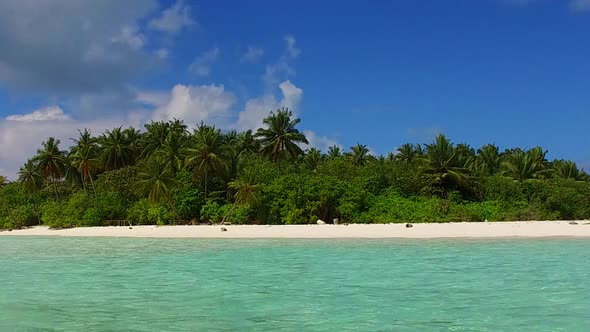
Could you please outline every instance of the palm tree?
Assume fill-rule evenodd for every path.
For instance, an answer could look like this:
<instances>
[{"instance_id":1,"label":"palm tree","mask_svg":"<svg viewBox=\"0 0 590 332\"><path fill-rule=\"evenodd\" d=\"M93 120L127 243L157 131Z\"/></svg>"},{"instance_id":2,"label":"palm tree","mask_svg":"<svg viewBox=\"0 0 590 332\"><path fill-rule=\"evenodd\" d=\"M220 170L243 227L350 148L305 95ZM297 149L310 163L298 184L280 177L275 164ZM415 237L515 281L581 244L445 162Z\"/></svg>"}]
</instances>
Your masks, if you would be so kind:
<instances>
[{"instance_id":1,"label":"palm tree","mask_svg":"<svg viewBox=\"0 0 590 332\"><path fill-rule=\"evenodd\" d=\"M502 162L503 154L499 152L499 147L493 144L487 144L478 149L474 161L471 165L474 173L479 176L489 176L497 174L500 170Z\"/></svg>"},{"instance_id":2,"label":"palm tree","mask_svg":"<svg viewBox=\"0 0 590 332\"><path fill-rule=\"evenodd\" d=\"M102 136L100 140L101 150L101 159L104 170L115 170L127 166L132 165L135 156L135 150L128 140L120 127L106 132Z\"/></svg>"},{"instance_id":3,"label":"palm tree","mask_svg":"<svg viewBox=\"0 0 590 332\"><path fill-rule=\"evenodd\" d=\"M0 175L0 188L4 187L8 182L7 178L5 177L7 176L4 176Z\"/></svg>"},{"instance_id":4,"label":"palm tree","mask_svg":"<svg viewBox=\"0 0 590 332\"><path fill-rule=\"evenodd\" d=\"M136 184L139 191L144 193L148 193L148 200L152 203L157 203L165 200L169 204L171 204L171 194L170 196L171 189L175 181L174 175L171 170L167 165L166 161L155 158L148 160L142 164L141 170L138 174L138 180Z\"/></svg>"},{"instance_id":5,"label":"palm tree","mask_svg":"<svg viewBox=\"0 0 590 332\"><path fill-rule=\"evenodd\" d=\"M220 131L212 127L206 126L202 122L194 132L195 143L195 147L188 149L185 165L193 168L196 175L204 174L204 191L205 197L207 197L208 191L208 184L210 173L219 170L223 167L223 137Z\"/></svg>"},{"instance_id":6,"label":"palm tree","mask_svg":"<svg viewBox=\"0 0 590 332\"><path fill-rule=\"evenodd\" d=\"M60 199L57 190L57 182L65 175L66 163L65 151L60 150L59 147L60 141L52 137L51 136L48 140L42 143L42 148L37 150L37 154L33 159L37 167L45 178L53 182L56 198L56 199Z\"/></svg>"},{"instance_id":7,"label":"palm tree","mask_svg":"<svg viewBox=\"0 0 590 332\"><path fill-rule=\"evenodd\" d=\"M98 157L98 146L96 138L92 137L90 130L86 129L83 132L79 131L79 139L72 139L75 144L71 149L71 151L68 157L70 164L72 170L79 174L83 188L86 188L86 184L90 181L95 196L96 198L96 192L93 181L92 173L100 168L101 163Z\"/></svg>"},{"instance_id":8,"label":"palm tree","mask_svg":"<svg viewBox=\"0 0 590 332\"><path fill-rule=\"evenodd\" d=\"M251 179L245 180L238 179L229 183L228 182L228 187L236 191L234 195L234 203L231 208L226 215L222 218L222 224L233 213L234 209L238 206L242 206L248 204L255 205L259 200L259 194L263 186L259 184L253 184Z\"/></svg>"},{"instance_id":9,"label":"palm tree","mask_svg":"<svg viewBox=\"0 0 590 332\"><path fill-rule=\"evenodd\" d=\"M33 192L41 187L43 182L43 178L42 175L32 159L29 159L20 169L18 173L19 177L19 181L28 192Z\"/></svg>"},{"instance_id":10,"label":"palm tree","mask_svg":"<svg viewBox=\"0 0 590 332\"><path fill-rule=\"evenodd\" d=\"M165 141L163 146L159 150L155 152L155 156L156 156L164 161L167 167L171 170L174 175L182 168L185 159L187 146L185 138L177 133L171 131Z\"/></svg>"},{"instance_id":11,"label":"palm tree","mask_svg":"<svg viewBox=\"0 0 590 332\"><path fill-rule=\"evenodd\" d=\"M396 149L395 159L401 162L408 164L412 163L423 155L422 147L418 144L405 143Z\"/></svg>"},{"instance_id":12,"label":"palm tree","mask_svg":"<svg viewBox=\"0 0 590 332\"><path fill-rule=\"evenodd\" d=\"M141 157L146 158L150 156L154 153L159 150L164 146L167 139L171 131L171 126L169 122L162 122L164 121L156 122L152 122L145 125L146 131L142 141Z\"/></svg>"},{"instance_id":13,"label":"palm tree","mask_svg":"<svg viewBox=\"0 0 590 332\"><path fill-rule=\"evenodd\" d=\"M530 179L535 179L542 178L549 173L548 163L546 159L546 155L547 151L543 151L541 147L537 147L526 151L518 149L513 150L510 154L507 155L506 160L502 163L503 173L505 175L511 177L520 182Z\"/></svg>"},{"instance_id":14,"label":"palm tree","mask_svg":"<svg viewBox=\"0 0 590 332\"><path fill-rule=\"evenodd\" d=\"M272 161L279 162L287 156L289 156L294 159L303 154L303 150L296 143L308 144L307 138L294 127L301 122L299 118L291 119L293 113L286 108L283 108L271 113L263 122L267 128L259 128L255 136L260 139L261 146L260 153L265 156L269 157Z\"/></svg>"},{"instance_id":15,"label":"palm tree","mask_svg":"<svg viewBox=\"0 0 590 332\"><path fill-rule=\"evenodd\" d=\"M442 134L439 134L433 143L425 145L425 155L422 159L425 165L425 173L432 175L432 184L442 190L443 195L447 195L450 190L463 188L468 189L468 183L467 170L465 166L465 161L460 158L460 150L457 150L448 138Z\"/></svg>"},{"instance_id":16,"label":"palm tree","mask_svg":"<svg viewBox=\"0 0 590 332\"><path fill-rule=\"evenodd\" d=\"M252 132L252 130L248 130L238 134L238 149L243 153L253 153L258 152L260 148L260 144L259 143L254 136Z\"/></svg>"},{"instance_id":17,"label":"palm tree","mask_svg":"<svg viewBox=\"0 0 590 332\"><path fill-rule=\"evenodd\" d=\"M556 176L566 179L572 179L578 181L583 181L584 177L583 171L578 168L575 162L566 160L555 160L552 164L552 168Z\"/></svg>"},{"instance_id":18,"label":"palm tree","mask_svg":"<svg viewBox=\"0 0 590 332\"><path fill-rule=\"evenodd\" d=\"M93 174L96 171L100 168L101 162L98 156L97 146L92 145L88 145L80 148L76 149L74 153L70 154L69 158L72 167L79 172L82 180L83 187L86 188L86 184L90 182L92 188L96 199L96 190L94 185Z\"/></svg>"},{"instance_id":19,"label":"palm tree","mask_svg":"<svg viewBox=\"0 0 590 332\"><path fill-rule=\"evenodd\" d=\"M351 147L351 156L353 163L357 166L363 166L367 164L369 157L369 150L366 145L362 145L358 142L357 145Z\"/></svg>"},{"instance_id":20,"label":"palm tree","mask_svg":"<svg viewBox=\"0 0 590 332\"><path fill-rule=\"evenodd\" d=\"M338 158L342 156L342 150L339 146L335 145L328 147L328 153L327 153L330 158Z\"/></svg>"},{"instance_id":21,"label":"palm tree","mask_svg":"<svg viewBox=\"0 0 590 332\"><path fill-rule=\"evenodd\" d=\"M304 157L304 160L307 166L313 171L317 169L321 162L323 158L322 154L321 154L320 150L319 150L315 148L310 148L312 149L309 149Z\"/></svg>"}]
</instances>

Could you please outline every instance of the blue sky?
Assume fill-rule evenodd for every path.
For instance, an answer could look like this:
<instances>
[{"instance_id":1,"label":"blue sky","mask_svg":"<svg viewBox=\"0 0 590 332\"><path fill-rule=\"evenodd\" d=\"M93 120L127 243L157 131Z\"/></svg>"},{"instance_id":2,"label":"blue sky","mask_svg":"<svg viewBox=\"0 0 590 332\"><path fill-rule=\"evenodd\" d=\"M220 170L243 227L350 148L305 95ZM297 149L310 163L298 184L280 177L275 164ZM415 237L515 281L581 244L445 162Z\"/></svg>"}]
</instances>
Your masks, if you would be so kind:
<instances>
[{"instance_id":1,"label":"blue sky","mask_svg":"<svg viewBox=\"0 0 590 332\"><path fill-rule=\"evenodd\" d=\"M406 142L426 143L441 131L457 142L466 142L476 147L492 141L504 148L513 146L530 147L540 145L549 150L551 158L568 158L590 169L590 146L585 135L590 120L589 63L590 0L500 0L292 1L182 1L132 0L128 1L8 0L0 3L0 171L10 177L49 134L59 137L66 146L79 128L90 128L97 134L108 128L123 125L141 126L148 121L181 117L191 125L203 120L226 130L256 128L270 110L288 105L302 119L301 128L309 137L312 145L324 149L335 143L346 148L358 142L368 145L375 153L386 153Z\"/></svg>"}]
</instances>

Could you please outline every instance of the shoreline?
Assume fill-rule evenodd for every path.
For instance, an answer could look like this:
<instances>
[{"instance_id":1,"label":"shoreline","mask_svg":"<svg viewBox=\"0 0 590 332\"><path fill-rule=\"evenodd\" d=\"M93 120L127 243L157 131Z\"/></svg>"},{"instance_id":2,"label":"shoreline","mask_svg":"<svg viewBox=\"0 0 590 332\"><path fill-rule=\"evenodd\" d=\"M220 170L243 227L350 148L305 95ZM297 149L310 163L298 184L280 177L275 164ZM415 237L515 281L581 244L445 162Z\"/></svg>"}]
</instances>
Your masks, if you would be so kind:
<instances>
[{"instance_id":1,"label":"shoreline","mask_svg":"<svg viewBox=\"0 0 590 332\"><path fill-rule=\"evenodd\" d=\"M454 238L538 238L553 237L576 238L590 238L590 221L582 220L573 225L568 221L465 222L459 223L416 223L410 228L406 228L405 224L360 224L338 225L247 225L175 226L133 226L130 230L129 226L83 227L64 229L50 229L45 226L38 226L26 229L7 231L0 231L0 236L51 236L74 237L116 237L139 238L211 238L260 239L337 239L341 238L358 239L375 239L396 238L419 239ZM228 231L221 231L222 226Z\"/></svg>"}]
</instances>

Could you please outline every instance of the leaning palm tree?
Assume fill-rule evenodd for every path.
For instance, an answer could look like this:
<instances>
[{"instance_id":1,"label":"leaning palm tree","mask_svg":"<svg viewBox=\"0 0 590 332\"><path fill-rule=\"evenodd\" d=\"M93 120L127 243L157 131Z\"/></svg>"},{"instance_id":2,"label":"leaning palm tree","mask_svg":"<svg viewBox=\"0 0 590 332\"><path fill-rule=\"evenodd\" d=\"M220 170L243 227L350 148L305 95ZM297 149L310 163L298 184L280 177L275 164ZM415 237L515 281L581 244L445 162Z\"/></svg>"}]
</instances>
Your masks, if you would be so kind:
<instances>
[{"instance_id":1,"label":"leaning palm tree","mask_svg":"<svg viewBox=\"0 0 590 332\"><path fill-rule=\"evenodd\" d=\"M516 149L507 155L506 159L502 164L503 174L521 182L530 179L539 179L545 177L550 171L546 157L547 151L543 151L541 147L537 147L526 151Z\"/></svg>"},{"instance_id":2,"label":"leaning palm tree","mask_svg":"<svg viewBox=\"0 0 590 332\"><path fill-rule=\"evenodd\" d=\"M59 147L60 141L52 137L51 136L48 140L42 143L42 148L37 150L37 154L33 159L36 166L44 177L52 182L55 190L56 199L59 199L59 195L57 189L57 182L65 175L66 163L65 151L60 150Z\"/></svg>"},{"instance_id":3,"label":"leaning palm tree","mask_svg":"<svg viewBox=\"0 0 590 332\"><path fill-rule=\"evenodd\" d=\"M431 180L433 185L442 191L442 195L446 195L450 190L459 189L467 189L469 186L469 179L467 175L467 169L465 166L465 161L460 157L460 153L446 136L439 134L433 143L425 145L425 154L422 160L424 163L424 171L432 176Z\"/></svg>"},{"instance_id":4,"label":"leaning palm tree","mask_svg":"<svg viewBox=\"0 0 590 332\"><path fill-rule=\"evenodd\" d=\"M303 151L298 144L308 144L308 140L306 139L305 135L295 128L300 122L299 118L292 119L293 113L286 108L284 108L272 113L262 121L267 128L259 128L255 136L260 139L261 146L260 153L265 156L269 157L272 161L279 162L287 157L295 159L303 154Z\"/></svg>"},{"instance_id":5,"label":"leaning palm tree","mask_svg":"<svg viewBox=\"0 0 590 332\"><path fill-rule=\"evenodd\" d=\"M242 206L248 204L256 204L259 200L259 194L263 186L259 184L253 184L251 179L245 180L237 179L227 184L229 188L235 190L234 199L234 203L231 208L223 218L222 223L233 213L234 209L238 206Z\"/></svg>"},{"instance_id":6,"label":"leaning palm tree","mask_svg":"<svg viewBox=\"0 0 590 332\"><path fill-rule=\"evenodd\" d=\"M354 164L358 166L363 166L367 164L369 159L369 150L366 145L361 145L360 143L356 143L358 144L350 148L351 152L351 157Z\"/></svg>"},{"instance_id":7,"label":"leaning palm tree","mask_svg":"<svg viewBox=\"0 0 590 332\"><path fill-rule=\"evenodd\" d=\"M135 150L134 148L127 139L120 126L104 133L100 139L102 167L106 170L115 170L132 164L135 157Z\"/></svg>"},{"instance_id":8,"label":"leaning palm tree","mask_svg":"<svg viewBox=\"0 0 590 332\"><path fill-rule=\"evenodd\" d=\"M208 194L208 187L209 177L212 172L219 170L223 167L223 136L219 130L205 125L202 122L195 131L194 136L195 144L194 148L187 149L187 156L185 162L185 166L193 168L193 169L195 175L203 175L204 179L204 193L206 198Z\"/></svg>"},{"instance_id":9,"label":"leaning palm tree","mask_svg":"<svg viewBox=\"0 0 590 332\"><path fill-rule=\"evenodd\" d=\"M175 181L174 175L164 160L155 158L145 161L142 165L141 170L138 174L138 179L136 183L137 188L139 191L148 195L148 199L150 203L166 202L171 205L171 189Z\"/></svg>"}]
</instances>

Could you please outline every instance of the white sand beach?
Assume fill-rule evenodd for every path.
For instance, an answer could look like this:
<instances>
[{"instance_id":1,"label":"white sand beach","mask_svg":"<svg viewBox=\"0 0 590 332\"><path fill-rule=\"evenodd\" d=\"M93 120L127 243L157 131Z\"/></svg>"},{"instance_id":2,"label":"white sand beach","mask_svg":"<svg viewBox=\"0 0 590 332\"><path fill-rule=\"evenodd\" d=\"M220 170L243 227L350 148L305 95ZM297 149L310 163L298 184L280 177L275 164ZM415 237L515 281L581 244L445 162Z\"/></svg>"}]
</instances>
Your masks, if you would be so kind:
<instances>
[{"instance_id":1,"label":"white sand beach","mask_svg":"<svg viewBox=\"0 0 590 332\"><path fill-rule=\"evenodd\" d=\"M42 226L26 229L0 232L0 236L65 236L88 237L130 237L153 238L486 238L509 237L590 237L590 221L577 221L575 225L568 221L529 221L527 222L489 222L413 224L412 228L406 228L406 224L361 224L339 225L246 225L204 226L135 226L131 228L127 227L95 227L55 230ZM222 226L228 231L221 231Z\"/></svg>"}]
</instances>

